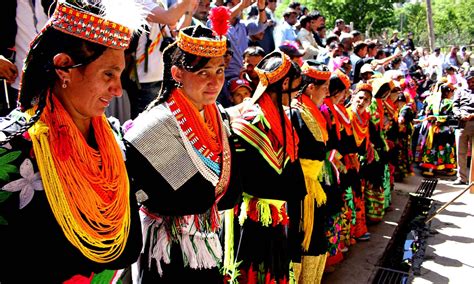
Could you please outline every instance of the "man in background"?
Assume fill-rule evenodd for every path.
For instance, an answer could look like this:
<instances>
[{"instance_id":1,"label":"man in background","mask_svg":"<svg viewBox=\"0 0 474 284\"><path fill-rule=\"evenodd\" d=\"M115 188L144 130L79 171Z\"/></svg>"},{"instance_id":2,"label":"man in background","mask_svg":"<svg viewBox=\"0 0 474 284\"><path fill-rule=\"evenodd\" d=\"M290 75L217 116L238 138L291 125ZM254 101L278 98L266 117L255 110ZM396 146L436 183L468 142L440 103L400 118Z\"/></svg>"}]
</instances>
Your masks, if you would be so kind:
<instances>
[{"instance_id":1,"label":"man in background","mask_svg":"<svg viewBox=\"0 0 474 284\"><path fill-rule=\"evenodd\" d=\"M469 181L469 174L467 171L467 158L469 146L473 147L474 135L474 70L470 70L466 77L468 88L455 93L453 100L453 111L455 116L459 121L458 128L455 132L455 136L457 148L456 147L457 170L457 178L453 184L456 185L466 185Z\"/></svg>"}]
</instances>

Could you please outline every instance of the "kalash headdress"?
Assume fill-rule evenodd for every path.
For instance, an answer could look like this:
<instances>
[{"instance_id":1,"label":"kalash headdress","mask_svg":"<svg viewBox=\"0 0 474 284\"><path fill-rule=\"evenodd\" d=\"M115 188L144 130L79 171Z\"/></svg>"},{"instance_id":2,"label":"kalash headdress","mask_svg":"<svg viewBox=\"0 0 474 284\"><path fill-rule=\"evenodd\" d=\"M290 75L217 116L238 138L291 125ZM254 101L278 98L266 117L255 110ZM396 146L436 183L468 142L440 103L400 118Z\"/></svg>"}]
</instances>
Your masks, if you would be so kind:
<instances>
[{"instance_id":1,"label":"kalash headdress","mask_svg":"<svg viewBox=\"0 0 474 284\"><path fill-rule=\"evenodd\" d=\"M251 99L249 106L255 104L262 95L266 90L268 86L272 84L277 82L286 76L292 65L292 61L289 56L282 52L277 50L270 53L265 56L257 65L254 70L258 75L259 79L259 83ZM281 64L276 67L275 69L270 71L264 70L262 68L265 62L267 62L269 59L277 57L275 58L281 58Z\"/></svg>"},{"instance_id":2,"label":"kalash headdress","mask_svg":"<svg viewBox=\"0 0 474 284\"><path fill-rule=\"evenodd\" d=\"M363 91L371 94L372 96L373 88L371 84L361 82L357 84L355 88L354 94L359 93L357 92Z\"/></svg>"},{"instance_id":3,"label":"kalash headdress","mask_svg":"<svg viewBox=\"0 0 474 284\"><path fill-rule=\"evenodd\" d=\"M185 52L204 57L215 57L224 56L227 49L226 41L227 41L226 37L224 36L227 32L229 25L230 12L228 8L220 6L221 7L215 7L210 10L209 19L211 23L211 27L217 37L215 38L198 38L188 35L182 30L179 33L176 39L177 46Z\"/></svg>"},{"instance_id":4,"label":"kalash headdress","mask_svg":"<svg viewBox=\"0 0 474 284\"><path fill-rule=\"evenodd\" d=\"M147 24L146 19L147 13L143 6L136 1L130 0L58 0L53 14L41 31L30 44L30 49L24 64L23 73L27 72L30 62L35 58L43 56L41 49L47 48L45 41L45 34L52 29L110 48L117 49L125 49L129 46L133 32L143 28ZM26 110L37 103L39 95L46 90L36 90L41 93L25 93L20 87L20 101L22 106L22 110ZM43 69L50 71L55 68L50 61ZM23 87L30 82L22 80L21 85ZM77 67L85 63L70 67Z\"/></svg>"},{"instance_id":5,"label":"kalash headdress","mask_svg":"<svg viewBox=\"0 0 474 284\"><path fill-rule=\"evenodd\" d=\"M307 76L317 80L321 80L326 81L331 77L331 73L328 68L324 68L327 70L320 70L318 69L314 66L310 65L308 61L305 61L303 65L301 67L301 72L303 76Z\"/></svg>"}]
</instances>

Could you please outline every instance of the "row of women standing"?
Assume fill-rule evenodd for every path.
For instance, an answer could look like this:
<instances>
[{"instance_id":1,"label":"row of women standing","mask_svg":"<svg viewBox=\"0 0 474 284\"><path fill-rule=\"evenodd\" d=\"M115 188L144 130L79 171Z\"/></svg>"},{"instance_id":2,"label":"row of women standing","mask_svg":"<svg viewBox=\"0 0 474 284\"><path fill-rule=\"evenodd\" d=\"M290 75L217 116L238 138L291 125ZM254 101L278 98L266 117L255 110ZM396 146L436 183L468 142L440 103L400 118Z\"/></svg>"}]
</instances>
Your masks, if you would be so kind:
<instances>
[{"instance_id":1,"label":"row of women standing","mask_svg":"<svg viewBox=\"0 0 474 284\"><path fill-rule=\"evenodd\" d=\"M121 95L120 74L124 67L123 50L129 43L131 32L128 27L102 19L97 13L97 6L79 6L62 1L45 28L32 44L25 66L19 102L21 108L1 120L2 145L1 149L0 241L3 245L0 266L0 283L115 283L119 278L126 282L127 268L138 260L138 276L135 280L140 283L179 283L192 280L201 283L220 283L227 281L245 283L285 283L295 280L307 283L320 282L326 262L340 262L343 248L351 244L351 239L366 235L365 216L373 219L382 218L389 196L382 185L385 177L384 98L391 91L388 83L379 84L376 91L369 85L360 85L347 109L342 105L350 85L348 77L339 71L332 75L323 64L308 62L301 68L280 51L267 55L257 66L260 82L251 100L231 109L223 110L214 103L224 83L225 38L202 26L192 26L180 31L176 41L164 51L165 66L163 88L155 101L123 133L121 128L105 118L104 111L112 98ZM362 184L357 175L365 168L379 171ZM371 101L376 105L372 114L365 112ZM375 124L370 122L372 116L382 122Z\"/></svg>"}]
</instances>

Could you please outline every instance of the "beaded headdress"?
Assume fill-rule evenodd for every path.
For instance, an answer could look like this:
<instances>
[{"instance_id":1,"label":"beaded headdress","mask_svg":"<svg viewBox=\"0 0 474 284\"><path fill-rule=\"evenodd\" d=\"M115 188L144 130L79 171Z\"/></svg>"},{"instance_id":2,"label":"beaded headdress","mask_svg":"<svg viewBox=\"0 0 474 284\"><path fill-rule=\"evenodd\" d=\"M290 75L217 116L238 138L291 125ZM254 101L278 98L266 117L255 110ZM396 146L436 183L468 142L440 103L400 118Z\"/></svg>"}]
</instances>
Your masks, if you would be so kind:
<instances>
[{"instance_id":1,"label":"beaded headdress","mask_svg":"<svg viewBox=\"0 0 474 284\"><path fill-rule=\"evenodd\" d=\"M188 53L204 57L217 57L224 56L227 50L227 40L225 36L229 27L230 12L228 8L224 7L215 7L210 10L209 17L214 34L218 37L214 38L198 38L188 35L181 30L178 35L176 41L179 48Z\"/></svg>"},{"instance_id":2,"label":"beaded headdress","mask_svg":"<svg viewBox=\"0 0 474 284\"><path fill-rule=\"evenodd\" d=\"M373 89L371 85L367 83L360 83L356 85L355 92L353 93L357 93L361 91L364 91L369 93L372 94Z\"/></svg>"},{"instance_id":3,"label":"beaded headdress","mask_svg":"<svg viewBox=\"0 0 474 284\"><path fill-rule=\"evenodd\" d=\"M124 49L128 47L132 34L130 29L120 24L110 21L104 19L87 11L82 11L79 9L66 2L58 4L56 9L48 24L54 28L68 34L87 40L113 48L120 49Z\"/></svg>"},{"instance_id":4,"label":"beaded headdress","mask_svg":"<svg viewBox=\"0 0 474 284\"><path fill-rule=\"evenodd\" d=\"M266 55L257 65L254 70L258 75L259 79L259 83L253 95L251 101L253 105L265 91L268 85L272 84L280 80L286 76L292 65L290 57L281 51L275 51ZM278 67L271 71L263 70L262 67L265 62L269 59L276 57L281 58L281 63Z\"/></svg>"},{"instance_id":5,"label":"beaded headdress","mask_svg":"<svg viewBox=\"0 0 474 284\"><path fill-rule=\"evenodd\" d=\"M340 70L339 69L335 71L338 77L343 83L346 89L349 89L351 85L351 81L350 81L349 77Z\"/></svg>"},{"instance_id":6,"label":"beaded headdress","mask_svg":"<svg viewBox=\"0 0 474 284\"><path fill-rule=\"evenodd\" d=\"M219 39L201 38L195 38L185 34L183 31L180 31L176 39L178 47L184 51L193 54L197 56L208 57L216 57L223 56L227 50L226 43L226 38L227 37L223 36Z\"/></svg>"},{"instance_id":7,"label":"beaded headdress","mask_svg":"<svg viewBox=\"0 0 474 284\"><path fill-rule=\"evenodd\" d=\"M302 76L303 75L308 76L317 80L323 80L325 81L330 79L331 73L329 70L327 71L318 70L317 68L310 66L306 61L301 67Z\"/></svg>"},{"instance_id":8,"label":"beaded headdress","mask_svg":"<svg viewBox=\"0 0 474 284\"><path fill-rule=\"evenodd\" d=\"M54 52L59 53L63 52L64 46L70 45L68 39L62 38L59 47L54 41L59 39L54 35L60 33L109 48L122 50L128 48L133 31L142 30L146 24L146 17L148 13L138 0L58 0L53 14L41 31L30 44L30 48L24 63L22 80L20 86L20 93L19 100L22 110L26 110L37 104L55 78L54 74L56 67L53 63ZM72 68L85 65L98 58L91 55L89 61L77 62L68 68ZM44 83L38 83L36 79L40 75L45 78Z\"/></svg>"}]
</instances>

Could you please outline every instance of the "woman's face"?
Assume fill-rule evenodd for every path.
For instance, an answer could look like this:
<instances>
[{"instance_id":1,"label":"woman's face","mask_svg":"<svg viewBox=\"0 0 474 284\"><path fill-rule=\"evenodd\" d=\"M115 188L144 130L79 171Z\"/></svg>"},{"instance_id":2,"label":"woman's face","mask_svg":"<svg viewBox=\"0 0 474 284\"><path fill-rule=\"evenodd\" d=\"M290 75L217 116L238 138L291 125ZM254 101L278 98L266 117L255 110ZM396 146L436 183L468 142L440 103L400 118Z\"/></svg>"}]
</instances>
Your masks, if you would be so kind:
<instances>
[{"instance_id":1,"label":"woman's face","mask_svg":"<svg viewBox=\"0 0 474 284\"><path fill-rule=\"evenodd\" d=\"M324 84L317 86L313 84L310 84L307 89L309 91L308 94L310 96L312 100L318 107L321 106L324 100L329 94L329 80L327 80Z\"/></svg>"},{"instance_id":2,"label":"woman's face","mask_svg":"<svg viewBox=\"0 0 474 284\"><path fill-rule=\"evenodd\" d=\"M364 91L359 91L358 93L353 96L352 103L353 110L358 111L356 112L361 113L370 105L371 101L371 95L368 93Z\"/></svg>"},{"instance_id":3,"label":"woman's face","mask_svg":"<svg viewBox=\"0 0 474 284\"><path fill-rule=\"evenodd\" d=\"M120 97L122 94L122 89L120 76L125 66L124 50L119 50L107 48L101 56L83 68L71 68L69 72L67 87L58 96L60 101L73 118L86 119L103 115L105 111L114 97Z\"/></svg>"},{"instance_id":4,"label":"woman's face","mask_svg":"<svg viewBox=\"0 0 474 284\"><path fill-rule=\"evenodd\" d=\"M172 67L173 78L177 81L182 83L182 88L183 94L187 96L193 104L198 110L202 110L205 105L214 104L224 84L225 77L224 74L225 65L223 57L216 57L210 59L208 63L201 69L194 72L190 72L175 66Z\"/></svg>"},{"instance_id":5,"label":"woman's face","mask_svg":"<svg viewBox=\"0 0 474 284\"><path fill-rule=\"evenodd\" d=\"M332 100L333 104L337 104L341 103L345 99L347 91L345 90L341 90L343 91L340 91L330 98L332 98Z\"/></svg>"}]
</instances>

